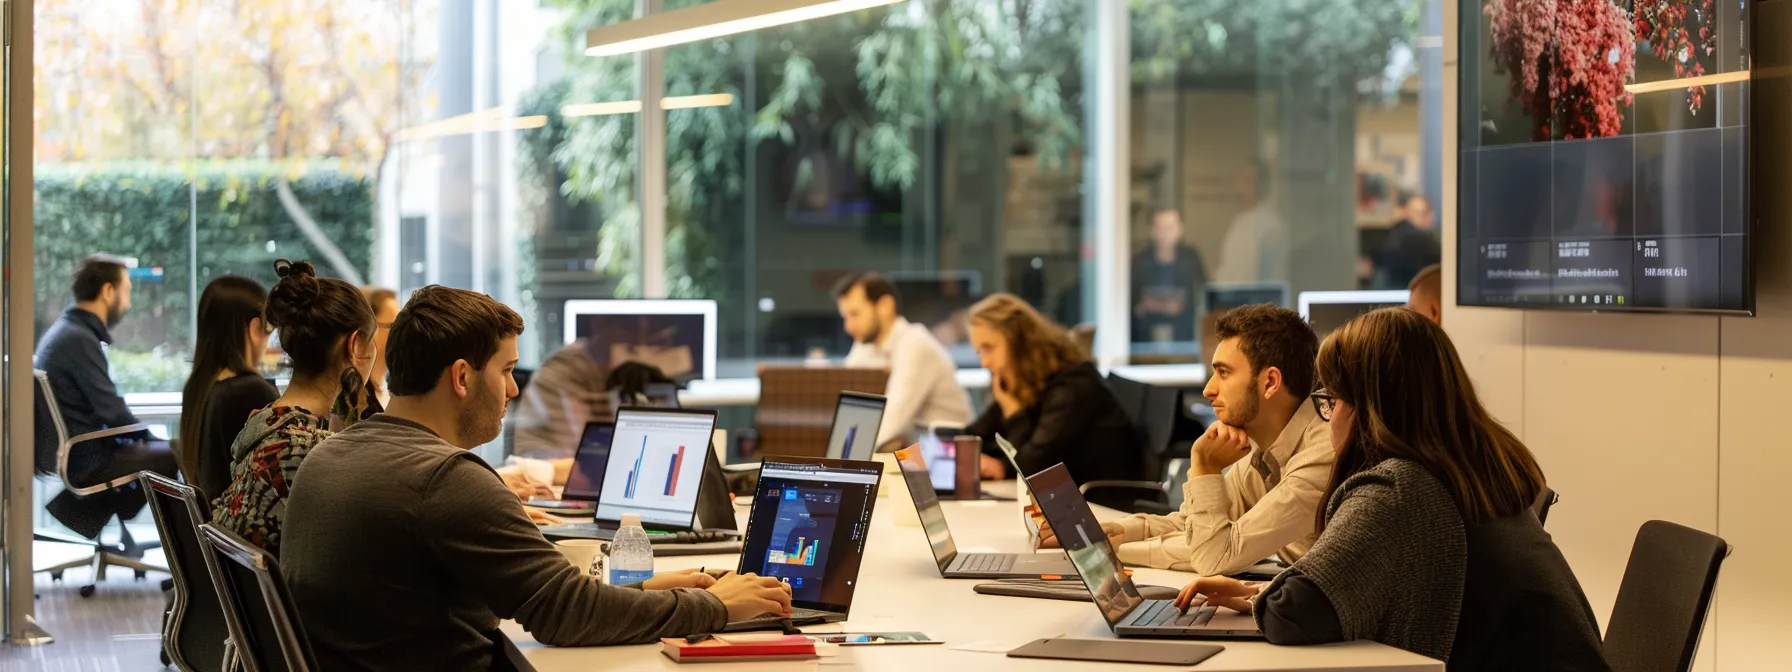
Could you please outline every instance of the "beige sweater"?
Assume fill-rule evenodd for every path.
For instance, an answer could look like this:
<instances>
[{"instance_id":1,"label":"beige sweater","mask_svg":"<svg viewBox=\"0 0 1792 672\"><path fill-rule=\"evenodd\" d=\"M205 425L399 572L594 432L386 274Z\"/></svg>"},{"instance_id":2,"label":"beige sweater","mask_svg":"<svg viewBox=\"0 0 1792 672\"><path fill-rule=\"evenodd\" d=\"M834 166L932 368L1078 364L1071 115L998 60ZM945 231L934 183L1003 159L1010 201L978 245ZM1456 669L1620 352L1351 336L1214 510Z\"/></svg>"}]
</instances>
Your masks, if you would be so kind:
<instances>
[{"instance_id":1,"label":"beige sweater","mask_svg":"<svg viewBox=\"0 0 1792 672\"><path fill-rule=\"evenodd\" d=\"M1184 485L1181 510L1164 516L1139 514L1119 521L1127 534L1117 553L1126 564L1194 572L1206 576L1237 573L1275 554L1291 564L1305 554L1315 541L1315 515L1330 476L1336 456L1330 440L1329 424L1319 418L1310 402L1305 402L1269 449L1254 445L1252 453L1221 475L1191 476Z\"/></svg>"}]
</instances>

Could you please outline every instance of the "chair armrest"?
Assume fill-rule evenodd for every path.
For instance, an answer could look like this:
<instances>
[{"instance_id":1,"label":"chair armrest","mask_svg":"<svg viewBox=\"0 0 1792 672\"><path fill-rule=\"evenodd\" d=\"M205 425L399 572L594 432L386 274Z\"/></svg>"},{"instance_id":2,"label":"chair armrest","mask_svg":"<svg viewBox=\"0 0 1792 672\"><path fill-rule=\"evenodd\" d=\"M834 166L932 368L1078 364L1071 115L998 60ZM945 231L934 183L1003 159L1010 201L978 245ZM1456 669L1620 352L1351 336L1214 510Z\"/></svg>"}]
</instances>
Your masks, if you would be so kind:
<instances>
[{"instance_id":1,"label":"chair armrest","mask_svg":"<svg viewBox=\"0 0 1792 672\"><path fill-rule=\"evenodd\" d=\"M136 423L131 425L109 428L71 437L66 441L67 445L71 446L88 441L145 431L149 430L149 425L145 423Z\"/></svg>"},{"instance_id":2,"label":"chair armrest","mask_svg":"<svg viewBox=\"0 0 1792 672\"><path fill-rule=\"evenodd\" d=\"M1086 494L1093 489L1118 488L1125 488L1149 490L1159 493L1164 493L1162 483L1150 481L1118 480L1099 480L1082 484L1079 488L1079 492Z\"/></svg>"},{"instance_id":3,"label":"chair armrest","mask_svg":"<svg viewBox=\"0 0 1792 672\"><path fill-rule=\"evenodd\" d=\"M60 446L57 468L65 486L69 492L77 496L87 496L109 489L123 486L136 481L139 476L135 473L122 475L109 481L78 487L69 480L67 472L67 461L73 446L83 442L141 432L150 429L147 423L136 423L129 425L104 429L71 437Z\"/></svg>"}]
</instances>

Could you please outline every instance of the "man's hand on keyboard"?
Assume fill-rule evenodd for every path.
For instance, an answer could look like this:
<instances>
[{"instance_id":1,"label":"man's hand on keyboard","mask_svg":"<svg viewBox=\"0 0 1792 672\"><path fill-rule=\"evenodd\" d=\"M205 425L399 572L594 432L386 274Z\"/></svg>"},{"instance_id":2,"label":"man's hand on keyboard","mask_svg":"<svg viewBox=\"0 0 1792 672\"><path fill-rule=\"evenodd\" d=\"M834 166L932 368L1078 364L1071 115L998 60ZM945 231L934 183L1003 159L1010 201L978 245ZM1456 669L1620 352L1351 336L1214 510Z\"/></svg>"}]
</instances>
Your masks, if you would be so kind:
<instances>
[{"instance_id":1,"label":"man's hand on keyboard","mask_svg":"<svg viewBox=\"0 0 1792 672\"><path fill-rule=\"evenodd\" d=\"M687 569L656 574L643 583L643 588L649 590L668 590L679 588L707 589L717 583L717 578L709 574L696 569Z\"/></svg>"},{"instance_id":2,"label":"man's hand on keyboard","mask_svg":"<svg viewBox=\"0 0 1792 672\"><path fill-rule=\"evenodd\" d=\"M1120 544L1124 543L1126 536L1124 528L1118 522L1105 522L1100 524L1102 532L1108 537L1111 544L1117 548ZM1039 548L1060 548L1061 545L1050 525L1041 520Z\"/></svg>"},{"instance_id":3,"label":"man's hand on keyboard","mask_svg":"<svg viewBox=\"0 0 1792 672\"><path fill-rule=\"evenodd\" d=\"M1198 598L1204 597L1206 604L1225 607L1243 614L1250 614L1252 610L1252 599L1261 589L1261 584L1249 584L1227 577L1201 577L1186 586L1175 600L1175 605L1179 611L1186 611L1198 602Z\"/></svg>"}]
</instances>

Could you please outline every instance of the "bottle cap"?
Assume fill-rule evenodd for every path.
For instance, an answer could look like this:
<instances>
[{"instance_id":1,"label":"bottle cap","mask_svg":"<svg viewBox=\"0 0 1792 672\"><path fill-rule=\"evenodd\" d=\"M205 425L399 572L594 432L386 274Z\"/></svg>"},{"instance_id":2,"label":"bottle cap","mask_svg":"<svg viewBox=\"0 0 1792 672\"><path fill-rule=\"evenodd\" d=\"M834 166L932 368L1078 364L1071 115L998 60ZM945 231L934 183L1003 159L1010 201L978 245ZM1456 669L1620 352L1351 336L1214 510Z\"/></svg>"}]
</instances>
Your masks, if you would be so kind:
<instances>
[{"instance_id":1,"label":"bottle cap","mask_svg":"<svg viewBox=\"0 0 1792 672\"><path fill-rule=\"evenodd\" d=\"M638 527L642 526L639 514L635 513L624 513L621 518L620 523L621 527L627 527L631 526Z\"/></svg>"}]
</instances>

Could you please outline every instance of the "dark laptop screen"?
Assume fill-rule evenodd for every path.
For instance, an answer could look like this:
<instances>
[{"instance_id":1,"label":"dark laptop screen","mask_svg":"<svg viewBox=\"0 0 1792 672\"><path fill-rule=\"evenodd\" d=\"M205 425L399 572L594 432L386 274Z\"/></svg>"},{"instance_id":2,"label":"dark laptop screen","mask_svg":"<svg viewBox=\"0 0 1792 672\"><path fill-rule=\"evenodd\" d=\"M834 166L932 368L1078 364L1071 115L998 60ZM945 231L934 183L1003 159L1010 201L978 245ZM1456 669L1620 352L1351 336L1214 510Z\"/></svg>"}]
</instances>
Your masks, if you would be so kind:
<instances>
[{"instance_id":1,"label":"dark laptop screen","mask_svg":"<svg viewBox=\"0 0 1792 672\"><path fill-rule=\"evenodd\" d=\"M956 556L956 548L924 459L914 447L898 452L898 462L906 485L910 491L924 530L939 567L943 571Z\"/></svg>"},{"instance_id":2,"label":"dark laptop screen","mask_svg":"<svg viewBox=\"0 0 1792 672\"><path fill-rule=\"evenodd\" d=\"M837 459L871 459L877 449L876 441L881 421L885 411L886 401L883 397L846 392L840 395L829 439L827 457Z\"/></svg>"},{"instance_id":3,"label":"dark laptop screen","mask_svg":"<svg viewBox=\"0 0 1792 672\"><path fill-rule=\"evenodd\" d=\"M564 500L596 501L600 495L615 428L614 424L609 422L591 422L586 425L575 455L562 496Z\"/></svg>"},{"instance_id":4,"label":"dark laptop screen","mask_svg":"<svg viewBox=\"0 0 1792 672\"><path fill-rule=\"evenodd\" d=\"M762 464L738 571L778 578L790 584L794 606L802 608L847 613L859 572L881 471L879 462L845 460L782 458Z\"/></svg>"},{"instance_id":5,"label":"dark laptop screen","mask_svg":"<svg viewBox=\"0 0 1792 672\"><path fill-rule=\"evenodd\" d=\"M1144 600L1122 568L1111 545L1064 465L1058 464L1027 479L1028 484L1048 522L1087 586L1100 610L1112 627Z\"/></svg>"}]
</instances>

